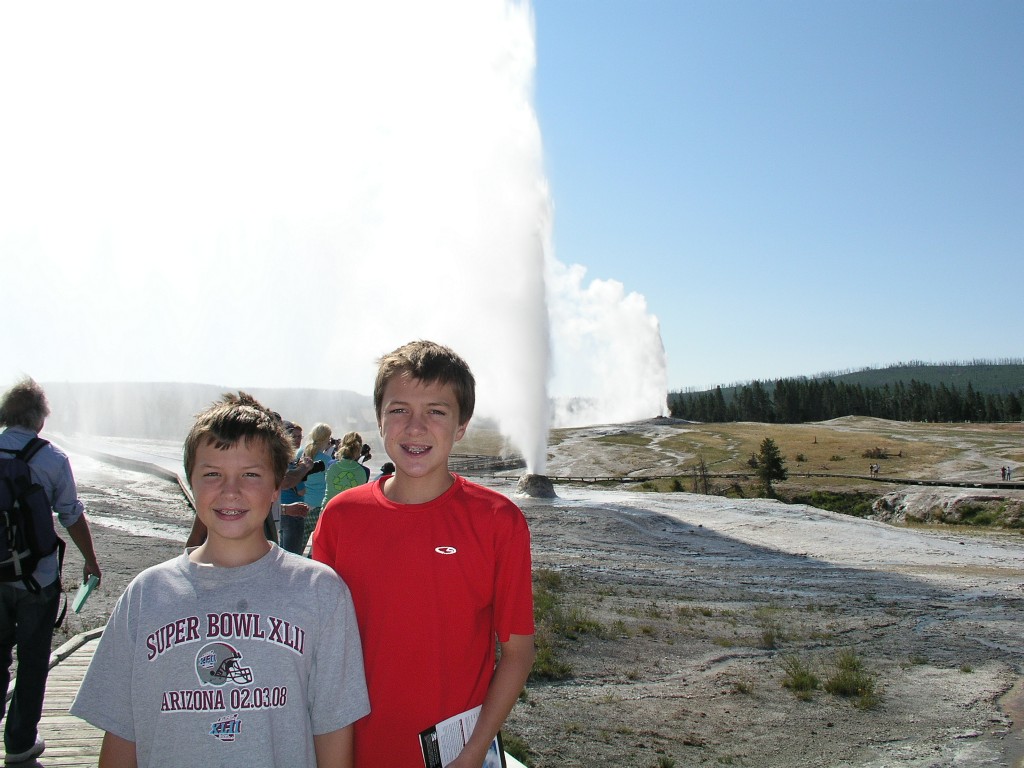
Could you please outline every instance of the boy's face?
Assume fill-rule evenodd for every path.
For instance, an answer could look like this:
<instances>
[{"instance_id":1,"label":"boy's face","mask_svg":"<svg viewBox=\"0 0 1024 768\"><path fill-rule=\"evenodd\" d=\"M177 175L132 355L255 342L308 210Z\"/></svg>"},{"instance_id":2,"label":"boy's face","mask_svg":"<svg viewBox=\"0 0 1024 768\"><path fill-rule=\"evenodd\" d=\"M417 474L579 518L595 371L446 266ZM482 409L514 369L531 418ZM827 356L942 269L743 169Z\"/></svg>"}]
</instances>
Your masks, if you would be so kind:
<instances>
[{"instance_id":1,"label":"boy's face","mask_svg":"<svg viewBox=\"0 0 1024 768\"><path fill-rule=\"evenodd\" d=\"M455 443L465 435L466 425L461 423L454 389L451 384L425 383L406 374L390 378L383 391L380 430L386 452L396 465L397 473L411 479L449 483L450 479L447 466L449 456Z\"/></svg>"},{"instance_id":2,"label":"boy's face","mask_svg":"<svg viewBox=\"0 0 1024 768\"><path fill-rule=\"evenodd\" d=\"M264 521L278 490L268 447L261 438L249 441L241 440L227 449L219 449L209 442L204 442L197 447L194 465L190 481L194 494L197 514L208 530L207 544L218 549L225 548L232 555L243 555L248 546L256 545L254 552L265 548Z\"/></svg>"}]
</instances>

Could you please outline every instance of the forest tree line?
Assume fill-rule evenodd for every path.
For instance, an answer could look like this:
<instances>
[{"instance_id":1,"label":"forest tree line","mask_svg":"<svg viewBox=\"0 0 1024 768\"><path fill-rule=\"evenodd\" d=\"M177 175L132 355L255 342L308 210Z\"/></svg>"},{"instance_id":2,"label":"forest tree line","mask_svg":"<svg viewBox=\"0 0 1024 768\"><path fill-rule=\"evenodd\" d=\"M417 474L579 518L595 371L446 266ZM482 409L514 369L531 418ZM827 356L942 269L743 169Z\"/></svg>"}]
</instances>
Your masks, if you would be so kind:
<instances>
[{"instance_id":1,"label":"forest tree line","mask_svg":"<svg viewBox=\"0 0 1024 768\"><path fill-rule=\"evenodd\" d=\"M773 383L756 381L729 389L728 396L721 387L701 392L670 392L668 400L671 417L702 422L724 422L745 421L771 423L798 423L827 420L844 416L867 416L892 420L926 422L1012 422L1021 420L1024 403L1024 388L1004 394L977 392L969 382L964 389L944 384L933 385L913 380L873 387L825 379L779 379Z\"/></svg>"}]
</instances>

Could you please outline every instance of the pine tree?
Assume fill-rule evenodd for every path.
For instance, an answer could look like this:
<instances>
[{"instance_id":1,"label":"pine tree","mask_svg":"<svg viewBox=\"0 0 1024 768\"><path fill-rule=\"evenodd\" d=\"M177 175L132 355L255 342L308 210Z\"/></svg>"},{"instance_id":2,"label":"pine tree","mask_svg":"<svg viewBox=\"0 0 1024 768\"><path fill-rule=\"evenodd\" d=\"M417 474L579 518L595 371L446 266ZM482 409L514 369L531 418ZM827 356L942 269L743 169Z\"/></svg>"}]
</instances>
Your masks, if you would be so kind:
<instances>
[{"instance_id":1,"label":"pine tree","mask_svg":"<svg viewBox=\"0 0 1024 768\"><path fill-rule=\"evenodd\" d=\"M787 480L788 474L784 460L775 441L767 437L761 442L759 452L757 456L757 474L759 478L764 492L767 497L774 497L773 482Z\"/></svg>"}]
</instances>

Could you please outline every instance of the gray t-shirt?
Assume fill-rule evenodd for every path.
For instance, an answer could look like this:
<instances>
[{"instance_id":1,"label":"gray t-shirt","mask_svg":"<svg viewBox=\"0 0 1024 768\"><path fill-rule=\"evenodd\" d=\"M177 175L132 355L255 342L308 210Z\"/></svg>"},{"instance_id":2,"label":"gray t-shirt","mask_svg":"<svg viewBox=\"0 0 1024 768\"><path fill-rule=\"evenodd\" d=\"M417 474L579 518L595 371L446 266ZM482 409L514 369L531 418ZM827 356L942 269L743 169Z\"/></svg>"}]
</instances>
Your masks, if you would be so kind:
<instances>
[{"instance_id":1,"label":"gray t-shirt","mask_svg":"<svg viewBox=\"0 0 1024 768\"><path fill-rule=\"evenodd\" d=\"M116 604L70 713L135 744L139 766L316 766L312 736L343 728L369 712L359 635L348 588L329 567L289 553L274 545L268 554L255 563L233 569L193 564L187 554L145 570L134 579Z\"/></svg>"}]
</instances>

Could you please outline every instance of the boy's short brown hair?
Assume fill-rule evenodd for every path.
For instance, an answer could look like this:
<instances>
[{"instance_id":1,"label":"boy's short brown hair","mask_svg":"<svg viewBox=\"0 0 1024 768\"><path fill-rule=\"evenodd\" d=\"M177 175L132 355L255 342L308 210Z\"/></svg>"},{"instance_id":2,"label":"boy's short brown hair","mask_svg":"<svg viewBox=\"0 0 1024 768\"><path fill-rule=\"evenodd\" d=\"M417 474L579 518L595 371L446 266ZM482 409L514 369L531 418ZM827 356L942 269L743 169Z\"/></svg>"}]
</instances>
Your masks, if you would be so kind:
<instances>
[{"instance_id":1,"label":"boy's short brown hair","mask_svg":"<svg viewBox=\"0 0 1024 768\"><path fill-rule=\"evenodd\" d=\"M227 393L218 401L197 415L195 421L186 438L183 451L186 476L190 484L198 447L204 443L213 444L217 449L225 450L244 440L247 444L255 440L263 441L268 450L277 487L283 481L293 450L293 446L280 418L264 407L249 394L241 392L237 394Z\"/></svg>"},{"instance_id":2,"label":"boy's short brown hair","mask_svg":"<svg viewBox=\"0 0 1024 768\"><path fill-rule=\"evenodd\" d=\"M458 421L460 425L466 424L472 417L475 405L475 379L467 363L450 348L430 341L418 340L406 344L380 358L374 390L374 402L377 419L380 424L384 390L388 382L395 376L407 373L419 382L449 384L453 387L459 412Z\"/></svg>"}]
</instances>

